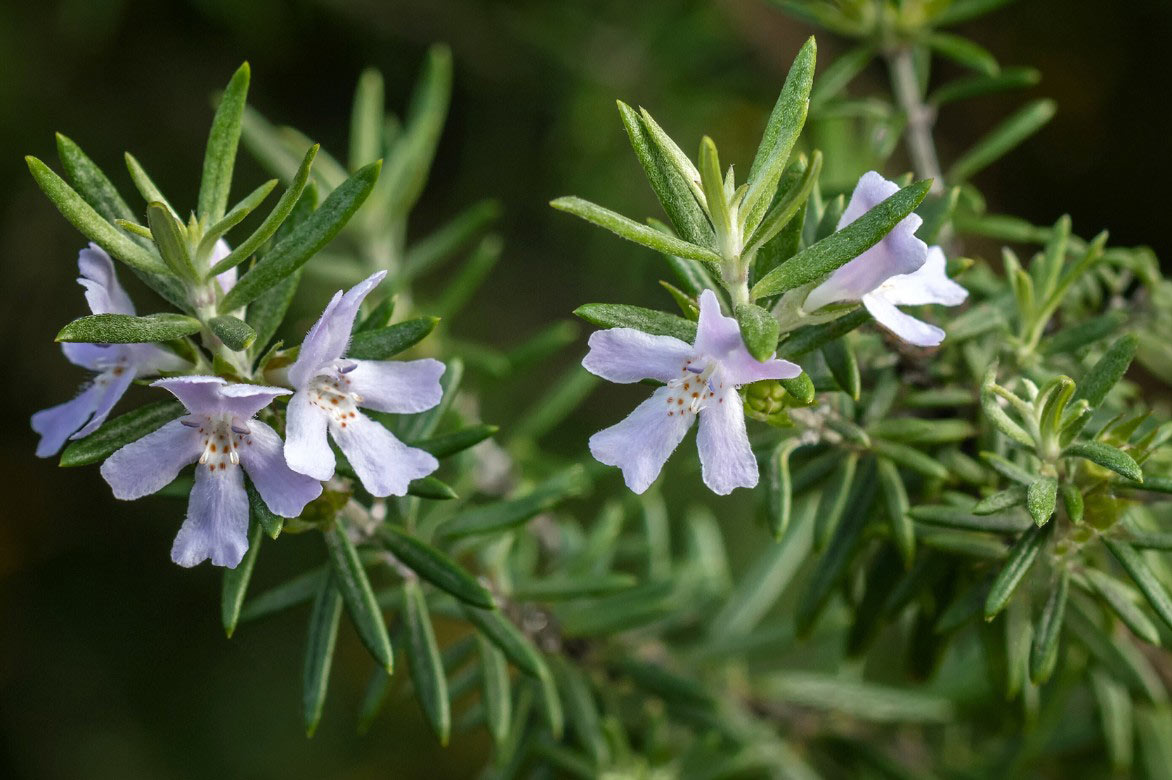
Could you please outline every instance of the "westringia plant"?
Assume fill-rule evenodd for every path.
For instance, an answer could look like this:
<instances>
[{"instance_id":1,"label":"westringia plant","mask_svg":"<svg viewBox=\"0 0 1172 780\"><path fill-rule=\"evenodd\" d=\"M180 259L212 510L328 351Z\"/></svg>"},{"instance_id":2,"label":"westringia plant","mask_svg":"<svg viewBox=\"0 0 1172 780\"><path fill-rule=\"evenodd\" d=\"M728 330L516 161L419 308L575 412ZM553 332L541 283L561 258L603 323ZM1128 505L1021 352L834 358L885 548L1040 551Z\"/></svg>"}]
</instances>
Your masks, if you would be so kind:
<instances>
[{"instance_id":1,"label":"westringia plant","mask_svg":"<svg viewBox=\"0 0 1172 780\"><path fill-rule=\"evenodd\" d=\"M129 175L145 203L132 208L73 140L57 136L64 179L35 157L28 166L46 195L91 244L79 252L80 279L90 311L57 334L67 358L94 375L75 399L33 415L39 454L71 467L96 463L118 499L162 493L188 502L171 554L177 564L225 566L220 606L226 632L286 608L307 612L303 722L311 735L320 720L343 612L374 660L358 728L370 729L406 663L410 692L443 745L454 732L485 728L493 740L486 776L725 777L985 776L1045 769L1096 776L1137 767L1162 778L1172 766L1172 720L1161 644L1172 635L1170 506L1172 487L1166 381L1172 378L1172 290L1150 252L1078 237L1065 216L1047 228L990 212L970 178L1040 128L1055 110L1046 100L1028 104L942 170L931 132L936 112L951 102L1037 83L1035 71L1002 67L979 45L937 29L1000 5L996 0L778 2L787 11L860 43L816 76L814 39L799 50L742 183L705 137L693 162L646 111L619 104L621 123L668 221L638 222L576 197L552 204L664 255L673 280L661 282L678 314L621 302L585 304L575 313L595 327L583 359L521 413L505 438L479 419L479 381L515 381L575 341L575 328L562 322L511 348L453 340L436 322L456 317L501 255L493 202L478 203L429 236L408 243L410 212L425 183L446 113L452 71L446 49L433 49L404 120L386 115L378 73L360 77L345 165L292 129L275 126L245 106L248 66L233 75L215 113L195 210L174 208L129 154ZM630 395L633 412L591 437L574 460L543 451L539 443L585 400L597 380L651 386ZM262 544L294 532L322 536L321 560L286 582L250 589ZM240 139L276 177L230 206L233 166ZM747 503L679 500L674 487L699 482L716 494L758 492L762 523L740 511ZM130 271L174 310L139 315L117 276ZM892 95L847 96L847 88L876 59L891 73ZM111 418L119 399L133 382L149 384L160 400ZM928 92L931 61L939 55L973 72ZM250 232L235 230L281 184L280 199ZM303 340L287 317L296 298L311 311ZM757 542L748 553L726 553L726 533ZM672 455L695 422L697 454ZM422 274L435 276L438 299L412 289ZM1142 386L1125 376L1135 359L1146 369ZM903 140L914 173L892 161ZM599 502L568 501L592 487Z\"/></svg>"}]
</instances>

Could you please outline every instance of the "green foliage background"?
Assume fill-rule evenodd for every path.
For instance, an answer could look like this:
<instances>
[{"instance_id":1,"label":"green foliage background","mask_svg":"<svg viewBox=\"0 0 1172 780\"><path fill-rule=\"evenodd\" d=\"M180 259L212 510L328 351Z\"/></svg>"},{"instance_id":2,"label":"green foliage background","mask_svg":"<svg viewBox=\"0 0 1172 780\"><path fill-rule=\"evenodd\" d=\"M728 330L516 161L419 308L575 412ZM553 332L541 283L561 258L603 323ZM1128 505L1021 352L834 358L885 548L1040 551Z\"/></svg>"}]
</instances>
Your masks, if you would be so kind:
<instances>
[{"instance_id":1,"label":"green foliage background","mask_svg":"<svg viewBox=\"0 0 1172 780\"><path fill-rule=\"evenodd\" d=\"M244 58L253 64L252 104L271 118L302 128L331 149L344 148L354 78L368 64L385 73L389 104L402 106L429 42L450 42L457 63L453 107L430 182L410 226L417 237L483 196L499 198L504 210L505 259L459 327L503 347L588 300L659 301L657 257L547 208L549 198L571 191L631 214L658 213L614 111L614 97L649 106L668 131L689 148L707 131L731 160L746 163L793 53L811 31L758 0L622 2L235 2L215 0L170 3L66 0L0 6L0 150L1 333L6 342L0 445L5 521L0 524L0 775L9 777L202 776L294 777L463 776L477 768L488 738L480 732L458 735L446 751L436 746L414 703L401 695L364 740L353 734L353 703L362 696L368 665L355 635L343 633L325 717L312 742L302 736L298 680L304 639L303 615L284 615L224 641L218 615L219 573L207 567L182 573L166 557L178 518L174 501L158 497L131 504L116 503L93 470L62 470L34 458L29 413L65 399L80 376L49 343L60 324L84 311L74 263L80 239L45 202L24 169L22 153L52 157L53 130L68 132L108 171L121 170L120 150L133 149L164 189L179 196L197 174L211 108L206 98ZM1172 255L1164 184L1172 170L1160 83L1172 12L1167 6L1024 0L962 31L1011 62L1040 68L1045 80L1030 94L1057 98L1060 114L1041 133L977 180L995 208L1044 225L1068 211L1082 235L1108 226L1117 245L1149 243L1164 260ZM963 148L1022 99L1018 95L963 104L946 115L937 133L943 156ZM629 401L622 389L604 388L547 442L555 451L578 453L590 432L621 417ZM762 542L745 497L706 498L722 519L734 561ZM536 380L531 388L487 389L484 419L509 426L521 405L543 389ZM238 181L252 185L264 178L258 165L242 154ZM319 558L316 539L288 538L283 546ZM820 62L831 62L842 44L822 34ZM302 329L322 301L305 300Z\"/></svg>"}]
</instances>

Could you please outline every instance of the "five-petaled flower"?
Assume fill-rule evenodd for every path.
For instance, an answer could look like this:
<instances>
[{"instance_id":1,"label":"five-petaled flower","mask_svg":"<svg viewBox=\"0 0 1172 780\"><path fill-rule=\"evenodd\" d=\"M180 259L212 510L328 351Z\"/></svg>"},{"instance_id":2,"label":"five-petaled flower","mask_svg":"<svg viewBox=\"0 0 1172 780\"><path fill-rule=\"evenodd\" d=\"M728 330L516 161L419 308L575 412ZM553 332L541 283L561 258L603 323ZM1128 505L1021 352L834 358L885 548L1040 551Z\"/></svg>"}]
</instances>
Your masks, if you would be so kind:
<instances>
[{"instance_id":1,"label":"five-petaled flower","mask_svg":"<svg viewBox=\"0 0 1172 780\"><path fill-rule=\"evenodd\" d=\"M31 419L31 426L41 437L36 450L37 457L49 457L59 451L69 437L80 438L94 431L105 421L113 407L137 377L156 375L162 372L182 370L188 363L171 352L152 344L120 344L64 343L61 348L69 361L96 373L91 383L72 400L35 413ZM135 314L135 307L118 281L112 261L106 252L93 243L79 252L79 282L85 289L85 297L93 314Z\"/></svg>"},{"instance_id":2,"label":"five-petaled flower","mask_svg":"<svg viewBox=\"0 0 1172 780\"><path fill-rule=\"evenodd\" d=\"M285 453L290 468L325 481L335 472L335 457L327 441L327 429L368 492L377 497L405 495L410 481L429 475L438 468L438 461L429 452L403 444L387 428L358 411L360 407L388 413L417 413L433 407L441 400L442 390L439 380L446 366L433 358L408 361L357 360L344 358L356 314L364 298L385 277L385 271L374 274L344 293L338 290L304 340L295 363L288 369L288 378L296 393L288 402Z\"/></svg>"},{"instance_id":3,"label":"five-petaled flower","mask_svg":"<svg viewBox=\"0 0 1172 780\"><path fill-rule=\"evenodd\" d=\"M812 312L828 304L844 301L861 301L874 318L904 341L922 347L938 346L945 337L944 331L901 312L896 306L929 304L958 305L967 298L967 290L947 277L943 251L938 247L930 247L914 235L923 222L917 214L910 214L900 222L878 243L836 270L806 297L803 310ZM861 177L837 226L840 231L900 188L872 170Z\"/></svg>"},{"instance_id":4,"label":"five-petaled flower","mask_svg":"<svg viewBox=\"0 0 1172 780\"><path fill-rule=\"evenodd\" d=\"M275 515L295 517L323 491L320 481L291 470L284 460L281 437L268 425L253 417L276 397L290 394L287 389L245 384L231 384L215 376L185 376L159 380L151 384L171 391L190 413L115 451L101 466L101 472L117 498L131 500L156 492L173 481L184 466L197 461L194 484L189 498L187 516L172 546L172 560L187 568L210 558L213 564L235 568L248 548L249 503L241 471L246 472L265 504Z\"/></svg>"},{"instance_id":5,"label":"five-petaled flower","mask_svg":"<svg viewBox=\"0 0 1172 780\"><path fill-rule=\"evenodd\" d=\"M626 327L595 332L589 339L590 350L581 364L592 373L615 383L634 383L648 378L666 383L622 421L593 435L589 442L592 455L602 463L621 468L626 485L637 494L645 491L659 474L668 457L675 450L698 415L700 419L697 441L704 483L717 494L724 495L739 487L754 487L758 482L758 467L748 439L742 400L736 386L760 380L794 378L802 372L799 366L781 359L757 360L746 349L736 320L721 313L718 299L710 289L700 295L700 313L694 345L673 337L649 334Z\"/></svg>"}]
</instances>

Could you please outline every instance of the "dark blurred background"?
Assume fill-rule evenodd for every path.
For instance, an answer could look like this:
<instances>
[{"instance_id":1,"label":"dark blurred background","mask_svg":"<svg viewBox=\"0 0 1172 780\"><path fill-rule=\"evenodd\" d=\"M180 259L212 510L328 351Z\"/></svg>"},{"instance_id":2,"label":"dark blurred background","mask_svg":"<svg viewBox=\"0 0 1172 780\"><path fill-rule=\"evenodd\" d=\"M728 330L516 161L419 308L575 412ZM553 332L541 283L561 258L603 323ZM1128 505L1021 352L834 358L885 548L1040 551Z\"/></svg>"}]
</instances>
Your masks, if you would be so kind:
<instances>
[{"instance_id":1,"label":"dark blurred background","mask_svg":"<svg viewBox=\"0 0 1172 780\"><path fill-rule=\"evenodd\" d=\"M394 1L63 0L0 5L0 259L0 330L10 358L3 375L0 462L4 496L0 534L0 777L285 777L466 776L487 747L483 735L460 735L442 751L402 693L365 739L354 735L355 710L370 667L354 637L344 632L324 721L312 741L302 735L299 692L305 617L298 613L243 627L229 643L219 625L219 571L178 569L167 557L183 506L161 497L117 505L94 469L59 471L51 460L35 460L29 414L68 398L82 378L51 342L56 329L85 309L75 278L80 239L39 193L24 167L24 153L55 161L53 132L62 130L83 146L128 195L132 192L120 154L132 150L178 206L193 203L211 109L208 100L244 58L253 64L251 102L272 119L293 124L341 155L355 77L368 64L384 71L389 106L402 109L427 44L448 41L457 61L453 107L429 186L410 224L421 235L472 201L492 195L504 204L505 260L457 329L505 346L589 300L664 304L654 284L664 271L653 255L547 208L550 198L572 192L634 215L657 213L614 110L614 98L646 106L689 153L705 131L719 142L723 159L746 163L793 54L810 31L759 0L608 2L425 0ZM1170 176L1167 41L1172 40L1172 5L1159 2L1023 1L963 29L1008 64L1036 66L1045 76L1031 95L1057 98L1059 117L1006 161L976 178L994 209L1045 223L1068 211L1083 236L1108 227L1115 243L1150 243L1165 261L1172 252L1165 185ZM941 119L939 143L947 161L1024 98L972 100ZM587 434L625 414L630 396L601 394L550 442L568 453L582 448ZM315 539L289 538L282 556L263 557L256 577L263 587L303 556L319 556ZM259 166L242 155L237 196L263 180ZM493 421L510 420L509 395L488 386ZM844 49L843 41L821 35L820 63ZM853 88L861 93L884 77L874 69Z\"/></svg>"}]
</instances>

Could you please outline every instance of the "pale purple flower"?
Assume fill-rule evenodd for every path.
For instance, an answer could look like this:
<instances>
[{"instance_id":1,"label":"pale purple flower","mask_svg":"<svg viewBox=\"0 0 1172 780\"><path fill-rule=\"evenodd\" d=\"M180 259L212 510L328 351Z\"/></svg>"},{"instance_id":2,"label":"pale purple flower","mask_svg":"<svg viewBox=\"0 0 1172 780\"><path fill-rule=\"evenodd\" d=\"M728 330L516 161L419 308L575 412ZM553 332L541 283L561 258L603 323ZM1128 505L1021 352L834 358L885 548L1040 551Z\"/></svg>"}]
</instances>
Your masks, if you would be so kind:
<instances>
[{"instance_id":1,"label":"pale purple flower","mask_svg":"<svg viewBox=\"0 0 1172 780\"><path fill-rule=\"evenodd\" d=\"M838 269L808 294L802 308L809 313L829 304L846 301L860 301L877 321L904 341L922 347L938 346L945 336L944 331L901 312L897 305L919 305L932 303L954 306L963 302L968 294L964 288L946 277L944 252L938 247L929 247L915 235L923 220L913 213L902 220L878 243ZM872 170L861 177L836 228L840 230L898 191L898 186Z\"/></svg>"},{"instance_id":2,"label":"pale purple flower","mask_svg":"<svg viewBox=\"0 0 1172 780\"><path fill-rule=\"evenodd\" d=\"M758 482L758 467L748 439L742 400L736 386L760 380L794 378L802 372L799 366L781 359L757 360L745 348L736 319L722 315L716 294L707 289L700 297L700 312L695 342L692 346L674 337L648 334L631 328L616 328L595 332L589 339L590 351L581 363L587 370L611 382L628 384L650 379L666 383L622 421L593 435L589 442L592 455L603 464L620 467L627 487L640 494L651 485L698 415L700 419L697 441L704 483L717 494L724 495L739 487L754 487Z\"/></svg>"},{"instance_id":3,"label":"pale purple flower","mask_svg":"<svg viewBox=\"0 0 1172 780\"><path fill-rule=\"evenodd\" d=\"M187 408L190 415L171 422L114 452L99 469L118 499L133 500L156 492L174 480L183 467L198 461L186 518L172 546L172 561L188 568L210 558L214 565L235 568L248 548L249 505L241 471L245 471L270 511L283 517L295 517L323 491L320 481L292 471L284 461L281 438L271 427L253 416L277 397L291 392L282 388L245 384L231 384L216 376L185 376L158 380L152 384L172 392Z\"/></svg>"},{"instance_id":4,"label":"pale purple flower","mask_svg":"<svg viewBox=\"0 0 1172 780\"><path fill-rule=\"evenodd\" d=\"M939 304L949 306L961 305L969 295L965 288L948 278L946 274L946 261L942 248L931 246L924 265L912 273L890 277L877 288L862 298L863 304L875 319L905 342L922 347L934 347L942 342L946 334L941 328L924 322L900 311L897 306L908 305Z\"/></svg>"},{"instance_id":5,"label":"pale purple flower","mask_svg":"<svg viewBox=\"0 0 1172 780\"><path fill-rule=\"evenodd\" d=\"M357 360L344 358L356 314L364 298L386 275L380 271L345 292L338 290L302 343L296 362L289 369L288 378L296 391L287 408L285 456L291 469L323 480L331 477L335 470L335 457L327 441L327 429L368 492L379 497L404 495L410 482L435 472L439 463L430 453L404 444L382 425L359 412L360 407L388 413L417 413L436 406L443 396L439 380L446 366L433 358L408 361Z\"/></svg>"},{"instance_id":6,"label":"pale purple flower","mask_svg":"<svg viewBox=\"0 0 1172 780\"><path fill-rule=\"evenodd\" d=\"M31 426L41 437L36 450L37 457L50 457L60 450L68 438L80 438L94 431L106 420L113 407L136 378L184 368L188 363L172 353L152 344L120 344L62 343L62 350L69 361L96 373L88 386L72 400L36 413L31 417ZM85 296L92 313L136 314L133 304L117 279L112 260L106 252L94 244L79 252L79 282L85 289Z\"/></svg>"}]
</instances>

